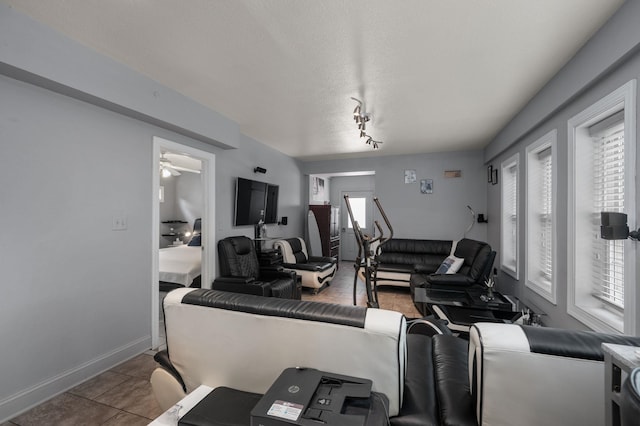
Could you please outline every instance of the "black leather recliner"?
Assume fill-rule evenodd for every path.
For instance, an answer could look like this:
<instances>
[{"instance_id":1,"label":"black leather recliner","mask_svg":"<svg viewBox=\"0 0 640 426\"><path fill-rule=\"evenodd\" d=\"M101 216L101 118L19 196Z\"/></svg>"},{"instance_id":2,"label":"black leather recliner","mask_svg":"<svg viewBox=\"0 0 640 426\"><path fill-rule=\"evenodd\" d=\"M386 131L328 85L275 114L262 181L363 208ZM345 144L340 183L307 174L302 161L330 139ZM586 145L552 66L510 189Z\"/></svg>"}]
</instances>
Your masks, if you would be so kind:
<instances>
[{"instance_id":1,"label":"black leather recliner","mask_svg":"<svg viewBox=\"0 0 640 426\"><path fill-rule=\"evenodd\" d=\"M243 236L234 236L222 239L218 243L218 252L221 276L215 279L211 289L224 291L288 299L301 299L301 292L295 272L288 272L281 268L260 268L254 243L250 238Z\"/></svg>"}]
</instances>

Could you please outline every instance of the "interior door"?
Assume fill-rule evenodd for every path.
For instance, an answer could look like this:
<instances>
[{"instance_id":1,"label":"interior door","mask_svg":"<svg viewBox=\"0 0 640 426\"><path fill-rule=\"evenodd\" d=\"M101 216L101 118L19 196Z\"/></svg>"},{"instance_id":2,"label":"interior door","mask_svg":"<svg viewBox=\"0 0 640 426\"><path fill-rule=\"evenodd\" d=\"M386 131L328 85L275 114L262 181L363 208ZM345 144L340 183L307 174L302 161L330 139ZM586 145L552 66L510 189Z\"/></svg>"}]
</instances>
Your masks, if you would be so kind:
<instances>
[{"instance_id":1,"label":"interior door","mask_svg":"<svg viewBox=\"0 0 640 426\"><path fill-rule=\"evenodd\" d=\"M344 198L345 193L349 196L351 208L354 214L354 218L358 223L363 233L372 236L375 234L373 223L373 191L346 191L341 193L341 212L340 216L341 224L341 231L340 252L341 260L354 261L358 254L358 244L354 234L354 230L348 212Z\"/></svg>"}]
</instances>

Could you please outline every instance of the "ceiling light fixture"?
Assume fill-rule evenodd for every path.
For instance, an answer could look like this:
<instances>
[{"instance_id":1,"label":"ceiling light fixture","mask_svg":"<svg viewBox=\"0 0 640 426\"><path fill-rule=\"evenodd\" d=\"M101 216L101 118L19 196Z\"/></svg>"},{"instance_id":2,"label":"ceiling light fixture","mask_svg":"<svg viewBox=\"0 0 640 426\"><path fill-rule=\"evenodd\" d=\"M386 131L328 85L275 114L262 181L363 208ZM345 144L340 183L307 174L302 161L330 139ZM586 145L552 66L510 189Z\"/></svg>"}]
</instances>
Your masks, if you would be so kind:
<instances>
[{"instance_id":1,"label":"ceiling light fixture","mask_svg":"<svg viewBox=\"0 0 640 426\"><path fill-rule=\"evenodd\" d=\"M353 111L353 118L357 125L357 127L360 131L360 138L366 138L365 143L372 146L374 150L378 150L383 142L374 140L371 136L366 133L366 123L370 121L371 117L365 112L364 103L357 98L351 97L357 104Z\"/></svg>"}]
</instances>

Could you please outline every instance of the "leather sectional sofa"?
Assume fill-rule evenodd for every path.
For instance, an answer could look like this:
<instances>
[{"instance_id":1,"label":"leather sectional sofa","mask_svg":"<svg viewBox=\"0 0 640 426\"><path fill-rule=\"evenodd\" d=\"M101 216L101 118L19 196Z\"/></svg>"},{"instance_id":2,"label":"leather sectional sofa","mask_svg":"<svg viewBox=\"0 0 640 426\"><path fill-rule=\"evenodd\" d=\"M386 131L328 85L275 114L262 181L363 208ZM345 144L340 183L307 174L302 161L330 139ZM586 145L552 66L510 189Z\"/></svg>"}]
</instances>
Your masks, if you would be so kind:
<instances>
[{"instance_id":1,"label":"leather sectional sofa","mask_svg":"<svg viewBox=\"0 0 640 426\"><path fill-rule=\"evenodd\" d=\"M439 240L403 239L394 238L381 245L378 260L377 284L410 287L412 291L416 287L428 285L445 286L467 286L482 284L484 280L490 273L495 254L487 243L464 238L458 241ZM454 242L456 245L452 255L465 259L458 272L453 274L435 274L441 264L451 253Z\"/></svg>"},{"instance_id":2,"label":"leather sectional sofa","mask_svg":"<svg viewBox=\"0 0 640 426\"><path fill-rule=\"evenodd\" d=\"M447 334L413 333L412 329L427 330L431 327L408 327L402 314L386 310L303 301L279 299L202 289L184 288L169 293L164 301L168 351L157 353L156 358L160 365L151 376L153 391L162 408L167 409L202 383L215 388L226 386L243 392L264 393L285 368L301 366L373 380L373 390L387 395L391 426L459 425L600 425L604 424L604 369L601 342L640 345L640 338L504 324L480 323L472 327L469 341Z\"/></svg>"}]
</instances>

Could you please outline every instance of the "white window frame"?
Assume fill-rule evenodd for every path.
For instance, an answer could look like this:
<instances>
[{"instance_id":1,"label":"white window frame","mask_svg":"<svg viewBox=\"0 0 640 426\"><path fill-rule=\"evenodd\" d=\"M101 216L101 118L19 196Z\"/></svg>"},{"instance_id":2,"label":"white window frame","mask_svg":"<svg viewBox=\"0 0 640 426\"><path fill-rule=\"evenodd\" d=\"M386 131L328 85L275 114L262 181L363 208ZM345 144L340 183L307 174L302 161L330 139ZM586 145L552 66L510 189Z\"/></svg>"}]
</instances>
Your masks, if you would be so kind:
<instances>
[{"instance_id":1,"label":"white window frame","mask_svg":"<svg viewBox=\"0 0 640 426\"><path fill-rule=\"evenodd\" d=\"M624 212L628 217L628 224L631 229L635 229L636 219L635 183L636 151L636 80L634 79L570 119L568 125L569 150L568 155L568 190L569 194L568 219L568 228L567 279L568 287L567 310L569 314L595 331L635 335L636 329L635 281L636 277L636 243L627 239L624 243L625 256L624 303L623 314L609 308L592 295L585 265L590 263L591 254L589 247L594 238L599 238L599 230L588 226L592 209L584 200L589 197L580 195L591 191L584 186L590 184L586 161L576 161L585 155L585 143L592 140L587 129L592 125L617 112L624 110L625 189L624 198Z\"/></svg>"},{"instance_id":2,"label":"white window frame","mask_svg":"<svg viewBox=\"0 0 640 426\"><path fill-rule=\"evenodd\" d=\"M500 250L501 268L503 271L517 280L519 279L519 268L520 258L519 253L520 237L519 233L520 223L520 192L519 188L520 184L519 173L520 169L519 162L519 154L515 154L501 163L501 243ZM508 215L505 211L505 199L508 195L505 191L506 184L509 184L509 170L515 167L515 175L516 179L515 186L515 225L510 217L513 215ZM515 232L515 253L512 253L507 249L510 245L511 232ZM510 257L516 258L513 263L509 262Z\"/></svg>"},{"instance_id":3,"label":"white window frame","mask_svg":"<svg viewBox=\"0 0 640 426\"><path fill-rule=\"evenodd\" d=\"M554 129L532 143L526 149L526 210L525 227L526 254L525 271L525 285L532 290L550 302L556 305L557 287L556 279L557 273L557 191L557 130ZM540 204L539 178L540 170L539 155L549 148L551 163L550 204L549 219L551 223L549 252L551 264L550 276L546 279L541 275L540 256L542 239L540 235L541 231L540 219L541 213L539 208Z\"/></svg>"}]
</instances>

